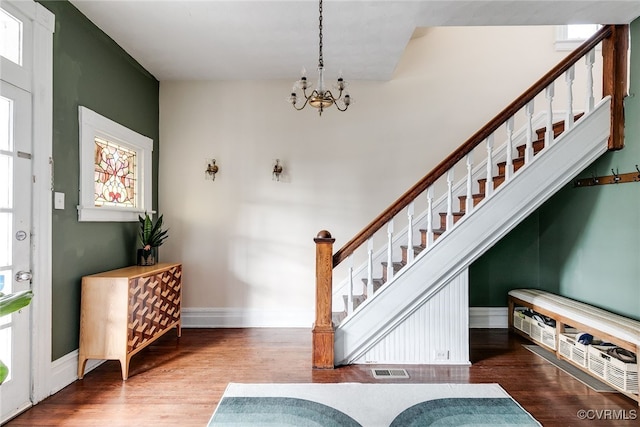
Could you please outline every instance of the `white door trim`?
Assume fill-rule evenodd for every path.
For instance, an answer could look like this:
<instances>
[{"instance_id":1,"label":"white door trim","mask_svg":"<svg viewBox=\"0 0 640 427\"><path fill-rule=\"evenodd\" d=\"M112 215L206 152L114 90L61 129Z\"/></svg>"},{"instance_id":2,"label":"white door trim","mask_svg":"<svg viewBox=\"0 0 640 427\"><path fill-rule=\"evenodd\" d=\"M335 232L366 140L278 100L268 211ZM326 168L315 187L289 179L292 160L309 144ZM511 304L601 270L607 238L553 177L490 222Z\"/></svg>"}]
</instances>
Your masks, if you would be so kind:
<instances>
[{"instance_id":1,"label":"white door trim","mask_svg":"<svg viewBox=\"0 0 640 427\"><path fill-rule=\"evenodd\" d=\"M53 36L55 21L55 15L35 1L33 65L33 166L34 176L32 209L33 213L32 227L33 231L33 268L34 274L33 283L37 285L32 310L32 400L34 404L52 394L52 335L52 196L53 166L52 162L53 108Z\"/></svg>"}]
</instances>

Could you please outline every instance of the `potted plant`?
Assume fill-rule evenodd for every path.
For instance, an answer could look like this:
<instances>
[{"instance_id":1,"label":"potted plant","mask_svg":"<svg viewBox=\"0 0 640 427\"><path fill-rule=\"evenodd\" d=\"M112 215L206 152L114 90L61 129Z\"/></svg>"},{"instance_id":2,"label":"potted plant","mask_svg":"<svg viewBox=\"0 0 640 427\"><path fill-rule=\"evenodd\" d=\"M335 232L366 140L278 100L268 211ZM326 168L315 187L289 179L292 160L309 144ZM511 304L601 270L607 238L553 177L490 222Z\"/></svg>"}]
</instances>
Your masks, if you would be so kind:
<instances>
[{"instance_id":1,"label":"potted plant","mask_svg":"<svg viewBox=\"0 0 640 427\"><path fill-rule=\"evenodd\" d=\"M154 265L157 261L157 247L161 246L166 238L168 237L167 230L163 230L163 217L161 214L155 224L146 212L145 217L139 216L140 227L139 238L142 248L137 250L137 265Z\"/></svg>"},{"instance_id":2,"label":"potted plant","mask_svg":"<svg viewBox=\"0 0 640 427\"><path fill-rule=\"evenodd\" d=\"M0 292L0 317L8 315L29 305L33 297L33 292L30 290L26 290L6 295ZM2 384L9 374L9 369L0 359L0 384Z\"/></svg>"}]
</instances>

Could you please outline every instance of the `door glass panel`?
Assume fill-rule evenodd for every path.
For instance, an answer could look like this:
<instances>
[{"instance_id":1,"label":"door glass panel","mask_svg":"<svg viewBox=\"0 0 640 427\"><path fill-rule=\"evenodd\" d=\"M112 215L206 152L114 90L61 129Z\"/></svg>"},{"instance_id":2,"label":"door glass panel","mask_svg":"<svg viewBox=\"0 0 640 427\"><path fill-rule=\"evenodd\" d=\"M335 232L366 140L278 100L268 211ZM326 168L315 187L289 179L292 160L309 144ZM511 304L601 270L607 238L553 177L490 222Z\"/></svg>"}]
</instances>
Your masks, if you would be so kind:
<instances>
[{"instance_id":1,"label":"door glass panel","mask_svg":"<svg viewBox=\"0 0 640 427\"><path fill-rule=\"evenodd\" d=\"M0 209L9 209L12 207L13 169L13 159L10 155L0 154Z\"/></svg>"},{"instance_id":2,"label":"door glass panel","mask_svg":"<svg viewBox=\"0 0 640 427\"><path fill-rule=\"evenodd\" d=\"M11 133L12 133L11 118L13 116L12 111L12 100L5 98L0 96L0 150L5 150L9 151L12 150L12 146L11 142L13 139Z\"/></svg>"},{"instance_id":3,"label":"door glass panel","mask_svg":"<svg viewBox=\"0 0 640 427\"><path fill-rule=\"evenodd\" d=\"M8 376L4 382L9 382L12 378L12 369L13 365L12 361L11 340L11 336L12 330L10 327L6 327L0 326L0 360L9 368L9 372ZM8 318L11 316L5 316Z\"/></svg>"},{"instance_id":4,"label":"door glass panel","mask_svg":"<svg viewBox=\"0 0 640 427\"><path fill-rule=\"evenodd\" d=\"M0 8L0 55L17 64L22 66L22 22L4 10Z\"/></svg>"},{"instance_id":5,"label":"door glass panel","mask_svg":"<svg viewBox=\"0 0 640 427\"><path fill-rule=\"evenodd\" d=\"M0 271L0 293L6 294L11 293L11 271L4 270L6 271ZM11 316L0 316L0 328L5 325L9 324L11 320ZM0 350L7 348L0 339ZM4 360L2 357L0 352L0 360Z\"/></svg>"},{"instance_id":6,"label":"door glass panel","mask_svg":"<svg viewBox=\"0 0 640 427\"><path fill-rule=\"evenodd\" d=\"M12 228L12 213L0 213L0 268L12 265L12 239L10 235ZM5 289L9 284L5 282Z\"/></svg>"}]
</instances>

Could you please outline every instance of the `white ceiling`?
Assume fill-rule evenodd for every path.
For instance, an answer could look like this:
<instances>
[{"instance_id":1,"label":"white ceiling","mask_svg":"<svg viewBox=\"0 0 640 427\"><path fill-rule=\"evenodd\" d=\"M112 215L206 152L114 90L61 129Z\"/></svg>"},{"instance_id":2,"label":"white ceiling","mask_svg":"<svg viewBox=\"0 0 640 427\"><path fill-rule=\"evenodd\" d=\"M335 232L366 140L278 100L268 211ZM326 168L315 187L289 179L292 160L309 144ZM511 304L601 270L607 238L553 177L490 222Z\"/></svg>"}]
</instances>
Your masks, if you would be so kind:
<instances>
[{"instance_id":1,"label":"white ceiling","mask_svg":"<svg viewBox=\"0 0 640 427\"><path fill-rule=\"evenodd\" d=\"M237 0L233 1L211 0L190 1L162 0L70 0L73 4L159 80L237 80L296 79L303 66L312 72L318 66L318 0L260 1ZM324 0L324 60L328 75L343 70L346 79L369 80L389 80L400 57L416 28L438 26L508 25L549 25L573 23L628 23L640 15L640 0L604 1L447 0L443 1L429 0L392 1L388 0Z\"/></svg>"}]
</instances>

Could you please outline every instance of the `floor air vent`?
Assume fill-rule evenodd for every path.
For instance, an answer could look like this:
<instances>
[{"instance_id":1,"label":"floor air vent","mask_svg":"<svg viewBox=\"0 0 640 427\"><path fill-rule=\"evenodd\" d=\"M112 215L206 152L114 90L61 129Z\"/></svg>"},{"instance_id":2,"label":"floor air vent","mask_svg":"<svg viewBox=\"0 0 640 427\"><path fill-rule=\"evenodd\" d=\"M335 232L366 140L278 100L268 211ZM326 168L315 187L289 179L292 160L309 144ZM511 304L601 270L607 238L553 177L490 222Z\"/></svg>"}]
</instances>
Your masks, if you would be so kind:
<instances>
[{"instance_id":1,"label":"floor air vent","mask_svg":"<svg viewBox=\"0 0 640 427\"><path fill-rule=\"evenodd\" d=\"M371 369L371 370L375 379L388 379L405 378L409 378L408 372L404 369Z\"/></svg>"}]
</instances>

